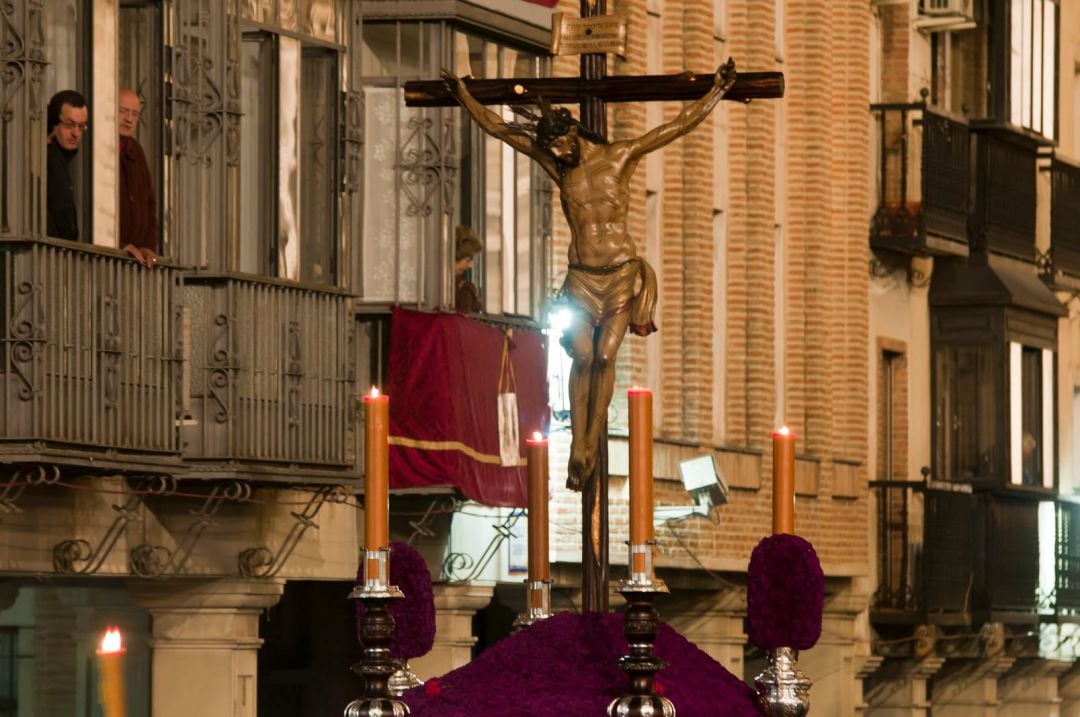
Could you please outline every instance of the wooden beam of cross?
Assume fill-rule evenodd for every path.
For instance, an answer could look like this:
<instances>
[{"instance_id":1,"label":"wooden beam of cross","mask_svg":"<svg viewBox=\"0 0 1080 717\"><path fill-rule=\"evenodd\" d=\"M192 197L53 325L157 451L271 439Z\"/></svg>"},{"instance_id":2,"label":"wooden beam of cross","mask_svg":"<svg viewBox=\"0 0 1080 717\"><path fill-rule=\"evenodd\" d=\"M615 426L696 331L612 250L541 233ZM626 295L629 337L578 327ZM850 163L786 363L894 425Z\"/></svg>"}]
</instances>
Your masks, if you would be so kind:
<instances>
[{"instance_id":1,"label":"wooden beam of cross","mask_svg":"<svg viewBox=\"0 0 1080 717\"><path fill-rule=\"evenodd\" d=\"M625 23L606 15L605 0L581 0L581 20L575 21L582 34L571 40L582 50L579 78L515 78L484 80L465 80L457 86L457 96L447 80L406 82L404 90L407 107L442 107L463 104L483 128L538 161L550 175L559 171L580 195L575 205L587 206L606 191L601 182L590 186L590 179L562 174L553 156L547 156L533 143L499 129L500 119L482 106L486 105L522 105L544 101L551 104L580 103L580 124L603 142L607 142L606 103L621 102L698 100L709 105L686 117L686 132L701 121L718 99L744 101L778 98L784 95L784 77L780 72L736 73L733 84L727 81L725 94L717 96L721 73L606 77L606 54L612 45L596 43L597 37L614 34L625 42ZM603 419L594 463L577 461L576 466L590 477L582 484L582 566L583 610L607 612L609 605L609 561L607 427ZM629 259L613 266L570 264L571 271L612 275L635 260L644 269L648 266L628 249ZM594 416L606 416L607 406L594 406L594 393L590 391L586 414L590 433L602 422ZM599 205L610 204L625 212L629 197L625 187L612 189L614 196L600 196ZM612 162L602 165L605 172L620 163L619 150L612 149ZM572 445L569 478L575 480L575 450ZM571 410L575 444L581 429ZM578 221L585 223L588 210L576 210ZM618 330L619 340L628 327L625 321ZM624 175L618 182L630 182ZM564 211L570 211L564 197Z\"/></svg>"}]
</instances>

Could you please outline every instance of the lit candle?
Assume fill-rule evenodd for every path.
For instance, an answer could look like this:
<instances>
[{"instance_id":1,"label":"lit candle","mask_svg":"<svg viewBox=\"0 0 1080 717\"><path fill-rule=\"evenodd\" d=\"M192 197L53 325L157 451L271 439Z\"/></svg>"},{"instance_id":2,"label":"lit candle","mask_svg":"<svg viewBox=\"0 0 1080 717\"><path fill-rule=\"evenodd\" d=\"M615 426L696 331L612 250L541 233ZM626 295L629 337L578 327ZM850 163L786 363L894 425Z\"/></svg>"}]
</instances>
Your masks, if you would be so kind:
<instances>
[{"instance_id":1,"label":"lit candle","mask_svg":"<svg viewBox=\"0 0 1080 717\"><path fill-rule=\"evenodd\" d=\"M550 576L549 556L548 495L548 441L537 431L526 441L528 484L528 578L530 583L548 580Z\"/></svg>"},{"instance_id":2,"label":"lit candle","mask_svg":"<svg viewBox=\"0 0 1080 717\"><path fill-rule=\"evenodd\" d=\"M388 520L389 502L388 490L389 472L388 445L389 396L380 393L374 386L369 394L364 396L365 420L365 550L376 551L388 547L389 542ZM378 575L377 562L366 566L366 575L374 577Z\"/></svg>"},{"instance_id":3,"label":"lit candle","mask_svg":"<svg viewBox=\"0 0 1080 717\"><path fill-rule=\"evenodd\" d=\"M796 435L786 426L781 426L773 435L773 534L781 533L794 534L794 489L795 447Z\"/></svg>"},{"instance_id":4,"label":"lit candle","mask_svg":"<svg viewBox=\"0 0 1080 717\"><path fill-rule=\"evenodd\" d=\"M653 447L652 424L652 392L649 388L635 387L628 390L629 416L629 477L630 499L630 542L632 546L645 544L653 540ZM632 553L632 573L643 573L645 556L641 553Z\"/></svg>"},{"instance_id":5,"label":"lit candle","mask_svg":"<svg viewBox=\"0 0 1080 717\"><path fill-rule=\"evenodd\" d=\"M106 632L97 651L97 659L100 676L100 699L105 717L125 717L124 665L123 656L126 651L122 644L121 633L117 627L109 627Z\"/></svg>"}]
</instances>

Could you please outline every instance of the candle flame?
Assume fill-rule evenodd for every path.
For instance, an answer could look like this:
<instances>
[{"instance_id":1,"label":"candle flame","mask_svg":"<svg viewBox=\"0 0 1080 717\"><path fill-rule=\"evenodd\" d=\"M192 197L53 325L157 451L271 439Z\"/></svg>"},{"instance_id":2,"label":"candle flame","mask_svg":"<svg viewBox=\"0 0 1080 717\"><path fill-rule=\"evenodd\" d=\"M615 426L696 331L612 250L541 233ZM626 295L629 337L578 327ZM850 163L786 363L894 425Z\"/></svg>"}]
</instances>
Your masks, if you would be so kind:
<instances>
[{"instance_id":1,"label":"candle flame","mask_svg":"<svg viewBox=\"0 0 1080 717\"><path fill-rule=\"evenodd\" d=\"M789 427L783 424L777 431L780 435L787 436L791 434L791 431Z\"/></svg>"},{"instance_id":2,"label":"candle flame","mask_svg":"<svg viewBox=\"0 0 1080 717\"><path fill-rule=\"evenodd\" d=\"M121 634L118 627L108 627L103 637L100 645L99 654L116 654L124 651Z\"/></svg>"},{"instance_id":3,"label":"candle flame","mask_svg":"<svg viewBox=\"0 0 1080 717\"><path fill-rule=\"evenodd\" d=\"M543 440L544 438L543 434L539 431L535 431L532 435L533 440L538 442Z\"/></svg>"},{"instance_id":4,"label":"candle flame","mask_svg":"<svg viewBox=\"0 0 1080 717\"><path fill-rule=\"evenodd\" d=\"M628 389L628 393L650 393L651 389L645 386L633 385Z\"/></svg>"},{"instance_id":5,"label":"candle flame","mask_svg":"<svg viewBox=\"0 0 1080 717\"><path fill-rule=\"evenodd\" d=\"M373 398L377 398L380 396L380 392L378 388L379 387L374 386L373 385L370 393L370 397Z\"/></svg>"}]
</instances>

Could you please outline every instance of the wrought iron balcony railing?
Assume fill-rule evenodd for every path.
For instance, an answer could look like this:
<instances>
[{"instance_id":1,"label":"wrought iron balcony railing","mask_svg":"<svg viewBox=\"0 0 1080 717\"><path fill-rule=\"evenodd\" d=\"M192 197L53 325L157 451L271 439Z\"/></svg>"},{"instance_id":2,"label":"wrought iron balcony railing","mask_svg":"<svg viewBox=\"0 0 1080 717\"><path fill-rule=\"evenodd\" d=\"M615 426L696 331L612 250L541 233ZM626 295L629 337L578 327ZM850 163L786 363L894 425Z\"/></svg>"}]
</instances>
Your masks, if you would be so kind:
<instances>
[{"instance_id":1,"label":"wrought iron balcony railing","mask_svg":"<svg viewBox=\"0 0 1080 717\"><path fill-rule=\"evenodd\" d=\"M877 507L878 586L873 597L872 618L877 623L935 621L977 623L994 615L994 619L1038 621L1040 615L1050 614L1080 620L1080 501L1062 497L1051 503L1043 497L1018 493L968 492L963 484L959 490L929 489L924 482L876 481L871 483ZM1053 562L1052 585L1045 567ZM1048 529L1053 517L1054 531Z\"/></svg>"},{"instance_id":2,"label":"wrought iron balcony railing","mask_svg":"<svg viewBox=\"0 0 1080 717\"><path fill-rule=\"evenodd\" d=\"M1069 163L1058 157L1054 157L1050 164L1051 186L1051 254L1054 269L1080 276L1080 166Z\"/></svg>"},{"instance_id":3,"label":"wrought iron balcony railing","mask_svg":"<svg viewBox=\"0 0 1080 717\"><path fill-rule=\"evenodd\" d=\"M177 437L175 425L180 374L179 313L176 306L179 272L165 265L149 270L116 253L81 244L46 240L4 240L0 242L0 404L0 450L5 461L48 461L101 466L147 462L156 471L169 470L162 460L167 455L176 468Z\"/></svg>"},{"instance_id":4,"label":"wrought iron balcony railing","mask_svg":"<svg viewBox=\"0 0 1080 717\"><path fill-rule=\"evenodd\" d=\"M1080 500L1075 496L1063 497L1059 501L1057 508L1055 568L1055 604L1059 613L1066 613L1075 617L1080 616Z\"/></svg>"},{"instance_id":5,"label":"wrought iron balcony railing","mask_svg":"<svg viewBox=\"0 0 1080 717\"><path fill-rule=\"evenodd\" d=\"M296 475L287 468L293 463L348 478L355 468L356 327L346 294L264 280L198 274L185 278L183 304L190 308L187 356L190 362L185 400L186 415L181 432L184 459L197 464L193 473L209 476L249 471Z\"/></svg>"},{"instance_id":6,"label":"wrought iron balcony railing","mask_svg":"<svg viewBox=\"0 0 1080 717\"><path fill-rule=\"evenodd\" d=\"M872 248L906 252L961 254L966 252L969 197L969 131L966 123L928 109L924 103L871 105L871 111L875 116L879 146L878 205L871 224L870 237Z\"/></svg>"},{"instance_id":7,"label":"wrought iron balcony railing","mask_svg":"<svg viewBox=\"0 0 1080 717\"><path fill-rule=\"evenodd\" d=\"M1031 261L1035 259L1038 147L1018 134L992 127L974 128L976 157L975 216L977 229L972 237L972 245Z\"/></svg>"}]
</instances>

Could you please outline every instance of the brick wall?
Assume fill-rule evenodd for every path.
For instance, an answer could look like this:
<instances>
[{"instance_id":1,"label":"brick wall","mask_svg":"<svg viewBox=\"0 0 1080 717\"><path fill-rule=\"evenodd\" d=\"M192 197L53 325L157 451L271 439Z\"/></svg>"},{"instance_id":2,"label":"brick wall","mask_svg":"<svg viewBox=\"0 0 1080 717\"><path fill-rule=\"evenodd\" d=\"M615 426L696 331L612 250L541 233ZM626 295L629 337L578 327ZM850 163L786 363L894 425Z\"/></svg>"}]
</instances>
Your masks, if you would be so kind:
<instances>
[{"instance_id":1,"label":"brick wall","mask_svg":"<svg viewBox=\"0 0 1080 717\"><path fill-rule=\"evenodd\" d=\"M714 452L732 488L729 504L714 510L715 523L694 519L658 532L661 565L742 570L754 545L771 527L771 435L776 423L778 382L783 388L786 421L798 432L803 480L797 507L797 530L815 544L829 572L858 573L867 563L868 374L867 227L870 213L869 80L869 6L855 0L786 0L782 62L775 57L775 3L758 0L728 0L725 19L726 49L742 71L783 70L788 85L778 138L778 101L726 105L728 133L719 135L727 154L726 177L715 177L712 120L663 150L661 300L657 316L662 331L646 340L660 342L658 462L677 467L677 457ZM668 73L715 70L712 0L678 0L661 5L663 69ZM727 236L727 295L713 297L713 182L728 181ZM580 508L576 495L559 494L554 505L553 547L563 560L572 560L580 540L576 530ZM645 1L627 0L613 8L631 15L630 57L611 63L614 73L645 73ZM648 361L642 340L628 337L620 357L620 373L613 414L625 412L625 385L646 382ZM784 366L776 366L775 225L785 225ZM612 561L624 561L626 489L612 460ZM645 131L645 107L624 105L608 109L612 138L636 136ZM631 227L643 253L646 232L644 162L632 184ZM682 504L689 502L674 469L658 470L657 503ZM713 446L713 383L724 383L725 446ZM555 264L563 272L568 235L560 217L556 223ZM557 75L577 74L577 58L558 58L554 67ZM721 301L728 317L723 335L713 335L713 320ZM714 351L726 351L726 375L713 376ZM669 121L682 107L667 102L662 115ZM564 460L552 455L558 486ZM561 9L577 14L576 3L563 2ZM782 177L783 196L776 196L777 177Z\"/></svg>"}]
</instances>

